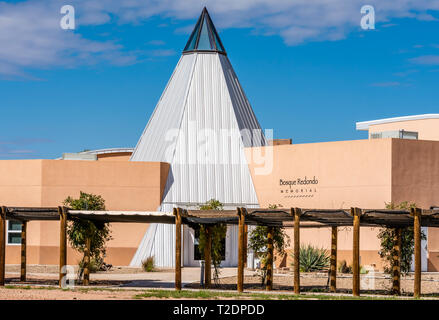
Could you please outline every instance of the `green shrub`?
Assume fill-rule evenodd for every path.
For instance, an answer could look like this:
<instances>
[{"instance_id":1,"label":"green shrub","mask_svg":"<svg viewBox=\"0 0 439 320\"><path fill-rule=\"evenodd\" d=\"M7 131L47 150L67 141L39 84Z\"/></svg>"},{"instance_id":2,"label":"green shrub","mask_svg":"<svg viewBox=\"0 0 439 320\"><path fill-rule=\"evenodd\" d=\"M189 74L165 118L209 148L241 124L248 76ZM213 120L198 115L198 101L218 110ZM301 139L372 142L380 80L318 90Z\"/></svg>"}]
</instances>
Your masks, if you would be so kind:
<instances>
[{"instance_id":1,"label":"green shrub","mask_svg":"<svg viewBox=\"0 0 439 320\"><path fill-rule=\"evenodd\" d=\"M261 286L265 285L267 269L268 253L267 249L268 241L268 226L257 226L249 233L248 244L248 248L253 250L255 257L259 258L261 263L261 267L258 271L259 276L261 279ZM274 249L278 254L283 255L285 252L285 248L289 245L290 239L282 227L273 227L273 245ZM282 205L275 205L271 204L267 207L271 209L276 209ZM274 260L277 257L273 257Z\"/></svg>"},{"instance_id":2,"label":"green shrub","mask_svg":"<svg viewBox=\"0 0 439 320\"><path fill-rule=\"evenodd\" d=\"M347 264L346 260L343 260L339 262L338 267L338 272L348 274L352 273L352 267L347 265Z\"/></svg>"},{"instance_id":3,"label":"green shrub","mask_svg":"<svg viewBox=\"0 0 439 320\"><path fill-rule=\"evenodd\" d=\"M392 228L381 228L378 237L380 241L381 250L379 252L380 257L386 262L384 269L387 274L392 274L393 266L394 262L393 258L395 241L396 229ZM414 231L413 227L406 227L401 229L401 264L400 268L402 274L406 274L410 272L411 268L412 257L414 252ZM386 203L386 209L390 209L409 210L416 207L415 203L403 202L397 205L393 203ZM421 230L421 239L426 241L426 235Z\"/></svg>"},{"instance_id":4,"label":"green shrub","mask_svg":"<svg viewBox=\"0 0 439 320\"><path fill-rule=\"evenodd\" d=\"M223 242L224 244L227 232L227 225L220 223L209 227L212 233L211 236L211 262L214 268L213 279L215 283L219 284L220 266L223 259L222 254L225 248L223 248ZM204 249L207 244L207 240L205 236L205 230L206 226L199 224L199 241L198 248L201 256L204 260ZM215 199L211 199L204 204L199 206L199 210L223 210L223 204L219 201Z\"/></svg>"},{"instance_id":5,"label":"green shrub","mask_svg":"<svg viewBox=\"0 0 439 320\"><path fill-rule=\"evenodd\" d=\"M155 269L155 263L154 256L151 256L142 261L142 269L146 272L153 272Z\"/></svg>"},{"instance_id":6,"label":"green shrub","mask_svg":"<svg viewBox=\"0 0 439 320\"><path fill-rule=\"evenodd\" d=\"M352 266L347 264L346 260L342 260L338 265L338 272L346 274L352 274L353 272ZM360 274L368 274L369 271L363 266L360 265Z\"/></svg>"},{"instance_id":7,"label":"green shrub","mask_svg":"<svg viewBox=\"0 0 439 320\"><path fill-rule=\"evenodd\" d=\"M106 243L112 239L109 223L93 221L82 219L73 218L68 221L67 230L67 234L70 245L75 249L84 254L79 264L79 270L78 274L80 279L82 279L86 247L86 239L89 238L91 242L90 245L90 264L93 259L98 271L103 265L104 258L106 254ZM90 210L101 211L105 210L105 200L99 195L89 194L81 191L79 199L75 199L70 196L64 200L63 204L74 210ZM90 273L92 269L92 266L90 266Z\"/></svg>"},{"instance_id":8,"label":"green shrub","mask_svg":"<svg viewBox=\"0 0 439 320\"><path fill-rule=\"evenodd\" d=\"M300 247L299 255L300 271L303 272L311 272L324 271L328 271L330 263L330 256L327 250L319 248L313 246L308 244ZM292 255L294 259L294 255L292 254Z\"/></svg>"},{"instance_id":9,"label":"green shrub","mask_svg":"<svg viewBox=\"0 0 439 320\"><path fill-rule=\"evenodd\" d=\"M90 259L89 268L89 272L91 273L95 273L98 271L100 271L103 265L103 260L94 258L92 258ZM84 259L81 259L81 260L78 265L80 270L83 270L85 265L84 263Z\"/></svg>"}]
</instances>

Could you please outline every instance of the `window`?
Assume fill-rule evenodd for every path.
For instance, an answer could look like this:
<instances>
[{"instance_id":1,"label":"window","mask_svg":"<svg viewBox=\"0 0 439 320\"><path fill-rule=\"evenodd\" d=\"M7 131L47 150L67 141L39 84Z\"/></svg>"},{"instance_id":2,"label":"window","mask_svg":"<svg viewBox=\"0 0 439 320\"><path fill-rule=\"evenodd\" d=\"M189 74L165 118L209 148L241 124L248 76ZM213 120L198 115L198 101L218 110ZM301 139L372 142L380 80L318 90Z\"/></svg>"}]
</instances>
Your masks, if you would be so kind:
<instances>
[{"instance_id":1,"label":"window","mask_svg":"<svg viewBox=\"0 0 439 320\"><path fill-rule=\"evenodd\" d=\"M7 228L7 244L10 245L20 245L21 243L21 237L22 223L17 221L8 221Z\"/></svg>"}]
</instances>

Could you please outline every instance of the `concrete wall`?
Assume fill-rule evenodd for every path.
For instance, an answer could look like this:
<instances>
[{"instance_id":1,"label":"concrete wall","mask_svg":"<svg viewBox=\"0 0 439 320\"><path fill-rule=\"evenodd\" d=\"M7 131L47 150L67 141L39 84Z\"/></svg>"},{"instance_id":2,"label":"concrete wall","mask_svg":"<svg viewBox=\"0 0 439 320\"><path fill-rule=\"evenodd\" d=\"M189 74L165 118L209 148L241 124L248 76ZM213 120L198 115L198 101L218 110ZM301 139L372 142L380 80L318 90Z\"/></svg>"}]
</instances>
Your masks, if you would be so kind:
<instances>
[{"instance_id":1,"label":"concrete wall","mask_svg":"<svg viewBox=\"0 0 439 320\"><path fill-rule=\"evenodd\" d=\"M111 210L146 210L155 211L160 204L169 168L169 164L157 162L99 161L38 160L37 160L18 161L0 161L0 197L2 205L11 206L59 206L67 196L78 197L80 191L101 195L106 201L106 209ZM28 228L28 264L57 264L59 259L58 253L59 233L59 222L30 222ZM113 239L108 244L107 257L106 262L116 265L128 265L147 229L148 224L122 223L113 223L111 227ZM19 263L19 246L9 244L6 249L7 253L7 263ZM68 251L68 263L77 263L79 256L72 250Z\"/></svg>"}]
</instances>

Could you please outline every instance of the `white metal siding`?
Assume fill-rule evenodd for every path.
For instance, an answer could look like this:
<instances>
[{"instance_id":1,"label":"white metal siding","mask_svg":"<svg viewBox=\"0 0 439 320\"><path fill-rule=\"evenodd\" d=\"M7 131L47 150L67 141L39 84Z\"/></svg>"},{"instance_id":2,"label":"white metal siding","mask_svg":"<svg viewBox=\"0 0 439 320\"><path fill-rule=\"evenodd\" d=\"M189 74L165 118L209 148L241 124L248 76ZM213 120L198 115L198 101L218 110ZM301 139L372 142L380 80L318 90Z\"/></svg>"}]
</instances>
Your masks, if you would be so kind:
<instances>
[{"instance_id":1,"label":"white metal siding","mask_svg":"<svg viewBox=\"0 0 439 320\"><path fill-rule=\"evenodd\" d=\"M213 198L230 207L237 206L256 207L258 202L244 152L244 146L255 146L266 145L264 136L252 141L249 135L241 136L240 130L260 130L260 126L231 66L226 56L215 53L195 53L188 55L183 55L132 156L132 161L165 161L171 163L161 210L169 211L176 206L192 208ZM175 230L170 226L152 225L145 235L130 265L140 265L141 260L154 253L158 267L174 267L174 248ZM227 258L224 265L237 265L236 227L231 227L228 233ZM169 130L179 130L174 143L166 142L164 138ZM193 242L186 238L184 251L192 250ZM232 134L225 137L223 133Z\"/></svg>"}]
</instances>

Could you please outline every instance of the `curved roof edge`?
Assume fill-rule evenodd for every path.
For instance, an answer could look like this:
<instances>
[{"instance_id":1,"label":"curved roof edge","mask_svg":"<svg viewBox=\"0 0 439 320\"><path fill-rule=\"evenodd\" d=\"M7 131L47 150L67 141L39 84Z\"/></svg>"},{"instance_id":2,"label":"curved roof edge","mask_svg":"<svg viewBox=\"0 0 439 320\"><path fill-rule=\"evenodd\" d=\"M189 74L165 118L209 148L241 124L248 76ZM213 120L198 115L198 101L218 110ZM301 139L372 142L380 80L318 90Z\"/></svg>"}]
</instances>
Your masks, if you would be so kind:
<instances>
[{"instance_id":1,"label":"curved roof edge","mask_svg":"<svg viewBox=\"0 0 439 320\"><path fill-rule=\"evenodd\" d=\"M134 148L104 148L106 149L101 149L91 150L80 152L76 152L79 154L88 154L99 155L103 154L122 153L126 153L130 152L132 153L134 152ZM59 157L54 160L61 160L64 158L62 157Z\"/></svg>"},{"instance_id":2,"label":"curved roof edge","mask_svg":"<svg viewBox=\"0 0 439 320\"><path fill-rule=\"evenodd\" d=\"M98 155L103 154L120 153L133 152L134 150L134 148L106 148L106 149L88 150L90 151L78 152L81 154L94 154Z\"/></svg>"},{"instance_id":3,"label":"curved roof edge","mask_svg":"<svg viewBox=\"0 0 439 320\"><path fill-rule=\"evenodd\" d=\"M439 119L439 114L423 114L421 115L404 116L400 117L388 118L375 120L359 122L356 123L356 130L368 130L372 125L376 125L390 123L406 121L418 120L433 119Z\"/></svg>"}]
</instances>

